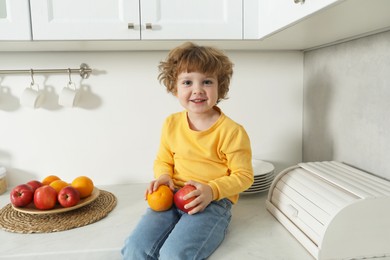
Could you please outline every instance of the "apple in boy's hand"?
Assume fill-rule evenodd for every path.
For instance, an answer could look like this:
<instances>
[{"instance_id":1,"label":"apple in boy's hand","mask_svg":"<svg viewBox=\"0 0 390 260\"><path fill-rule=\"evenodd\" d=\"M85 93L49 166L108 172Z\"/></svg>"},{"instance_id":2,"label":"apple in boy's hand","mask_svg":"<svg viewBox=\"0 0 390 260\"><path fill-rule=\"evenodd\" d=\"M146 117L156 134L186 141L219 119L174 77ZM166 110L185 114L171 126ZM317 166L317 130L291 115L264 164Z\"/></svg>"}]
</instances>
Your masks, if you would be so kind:
<instances>
[{"instance_id":1,"label":"apple in boy's hand","mask_svg":"<svg viewBox=\"0 0 390 260\"><path fill-rule=\"evenodd\" d=\"M67 187L62 188L58 194L58 200L62 207L71 207L76 205L80 200L80 193L75 188L71 186L67 186Z\"/></svg>"},{"instance_id":2,"label":"apple in boy's hand","mask_svg":"<svg viewBox=\"0 0 390 260\"><path fill-rule=\"evenodd\" d=\"M193 209L193 207L191 208L185 209L184 206L185 205L192 201L197 197L195 196L190 198L186 200L183 199L184 196L189 193L197 189L192 185L185 185L175 193L174 198L174 202L177 208L187 213L191 210Z\"/></svg>"},{"instance_id":3,"label":"apple in boy's hand","mask_svg":"<svg viewBox=\"0 0 390 260\"><path fill-rule=\"evenodd\" d=\"M48 185L44 185L36 189L35 193L34 194L34 204L37 209L44 210L53 209L57 202L57 194L56 190L52 187Z\"/></svg>"},{"instance_id":4,"label":"apple in boy's hand","mask_svg":"<svg viewBox=\"0 0 390 260\"><path fill-rule=\"evenodd\" d=\"M32 188L28 185L26 184L22 184L13 188L10 194L10 199L12 204L17 207L24 207L28 205L28 204L32 202L34 193Z\"/></svg>"},{"instance_id":5,"label":"apple in boy's hand","mask_svg":"<svg viewBox=\"0 0 390 260\"><path fill-rule=\"evenodd\" d=\"M30 186L33 190L34 193L36 189L44 185L39 181L35 180L32 180L26 183L26 184Z\"/></svg>"}]
</instances>

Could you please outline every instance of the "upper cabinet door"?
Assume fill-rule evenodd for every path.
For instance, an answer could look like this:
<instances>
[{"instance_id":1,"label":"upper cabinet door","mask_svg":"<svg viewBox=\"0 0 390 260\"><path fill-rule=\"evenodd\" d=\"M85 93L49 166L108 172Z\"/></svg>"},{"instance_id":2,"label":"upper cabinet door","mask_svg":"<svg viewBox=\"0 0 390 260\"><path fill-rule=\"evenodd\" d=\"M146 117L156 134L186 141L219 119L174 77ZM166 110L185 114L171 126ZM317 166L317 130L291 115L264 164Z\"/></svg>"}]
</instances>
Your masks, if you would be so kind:
<instances>
[{"instance_id":1,"label":"upper cabinet door","mask_svg":"<svg viewBox=\"0 0 390 260\"><path fill-rule=\"evenodd\" d=\"M171 39L175 40L208 39L242 39L242 0L171 0L167 1L159 0L141 0L141 39Z\"/></svg>"},{"instance_id":2,"label":"upper cabinet door","mask_svg":"<svg viewBox=\"0 0 390 260\"><path fill-rule=\"evenodd\" d=\"M0 40L31 40L31 33L29 5L29 0L0 0Z\"/></svg>"},{"instance_id":3,"label":"upper cabinet door","mask_svg":"<svg viewBox=\"0 0 390 260\"><path fill-rule=\"evenodd\" d=\"M245 0L244 14L245 20L245 39L259 39L284 29L294 24L335 3L340 3L344 0L265 0Z\"/></svg>"},{"instance_id":4,"label":"upper cabinet door","mask_svg":"<svg viewBox=\"0 0 390 260\"><path fill-rule=\"evenodd\" d=\"M30 0L33 35L33 40L94 40L125 39L140 39L139 16L139 0L36 0Z\"/></svg>"}]
</instances>

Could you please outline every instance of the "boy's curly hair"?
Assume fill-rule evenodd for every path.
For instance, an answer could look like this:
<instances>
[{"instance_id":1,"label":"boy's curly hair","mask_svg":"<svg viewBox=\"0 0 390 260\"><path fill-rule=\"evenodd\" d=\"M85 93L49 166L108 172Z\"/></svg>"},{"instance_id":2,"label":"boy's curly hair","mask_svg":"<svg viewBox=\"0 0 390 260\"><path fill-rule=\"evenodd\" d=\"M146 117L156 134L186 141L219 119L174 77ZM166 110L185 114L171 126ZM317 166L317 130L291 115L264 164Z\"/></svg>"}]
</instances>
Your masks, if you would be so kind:
<instances>
[{"instance_id":1,"label":"boy's curly hair","mask_svg":"<svg viewBox=\"0 0 390 260\"><path fill-rule=\"evenodd\" d=\"M177 81L178 75L182 72L198 72L210 75L216 76L218 80L218 102L223 99L227 99L227 94L229 90L230 81L233 73L233 64L225 54L221 51L212 47L208 47L200 46L190 42L187 42L171 50L165 61L161 61L158 67L159 71L158 80L166 87L168 92L176 96L177 90Z\"/></svg>"}]
</instances>

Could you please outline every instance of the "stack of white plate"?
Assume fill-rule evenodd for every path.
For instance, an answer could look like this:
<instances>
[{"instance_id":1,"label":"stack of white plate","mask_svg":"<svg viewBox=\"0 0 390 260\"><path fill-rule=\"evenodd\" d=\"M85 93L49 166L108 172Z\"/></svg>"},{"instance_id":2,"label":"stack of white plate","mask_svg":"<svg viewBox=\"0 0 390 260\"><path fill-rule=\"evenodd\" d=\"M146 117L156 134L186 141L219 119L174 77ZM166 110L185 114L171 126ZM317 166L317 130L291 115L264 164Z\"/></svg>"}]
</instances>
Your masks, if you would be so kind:
<instances>
[{"instance_id":1,"label":"stack of white plate","mask_svg":"<svg viewBox=\"0 0 390 260\"><path fill-rule=\"evenodd\" d=\"M272 183L273 180L275 176L274 173L274 165L268 162L256 159L252 159L252 163L254 174L254 182L250 188L243 192L245 194L259 193L260 192L267 191Z\"/></svg>"}]
</instances>

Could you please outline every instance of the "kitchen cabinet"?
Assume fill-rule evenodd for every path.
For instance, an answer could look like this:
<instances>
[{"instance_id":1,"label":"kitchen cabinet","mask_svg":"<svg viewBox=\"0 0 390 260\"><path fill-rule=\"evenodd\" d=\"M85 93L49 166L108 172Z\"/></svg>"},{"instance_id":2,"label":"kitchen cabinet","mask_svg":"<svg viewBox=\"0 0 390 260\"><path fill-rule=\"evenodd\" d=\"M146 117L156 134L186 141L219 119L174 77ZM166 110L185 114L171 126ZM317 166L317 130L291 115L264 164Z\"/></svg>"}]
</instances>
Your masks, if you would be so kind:
<instances>
[{"instance_id":1,"label":"kitchen cabinet","mask_svg":"<svg viewBox=\"0 0 390 260\"><path fill-rule=\"evenodd\" d=\"M258 40L258 44L264 48L298 50L308 50L346 41L376 33L390 30L390 17L387 10L390 10L390 1L386 0L325 0L321 1L309 0L246 0L244 4L244 22L245 26L244 35L244 39Z\"/></svg>"},{"instance_id":2,"label":"kitchen cabinet","mask_svg":"<svg viewBox=\"0 0 390 260\"><path fill-rule=\"evenodd\" d=\"M140 39L139 21L140 17L139 12L139 1L129 0L119 1L121 0L85 0L81 1L75 0L60 1L50 0L45 1L37 0L30 0L33 40L106 40L110 39L121 40L127 40ZM135 26L132 29L131 25Z\"/></svg>"},{"instance_id":3,"label":"kitchen cabinet","mask_svg":"<svg viewBox=\"0 0 390 260\"><path fill-rule=\"evenodd\" d=\"M251 12L256 16L254 22L252 22L245 34L245 39L259 39L271 34L275 33L302 20L331 5L343 1L335 0L324 0L320 1L314 0L271 0L250 0L244 3L247 5L245 9L249 16Z\"/></svg>"},{"instance_id":4,"label":"kitchen cabinet","mask_svg":"<svg viewBox=\"0 0 390 260\"><path fill-rule=\"evenodd\" d=\"M169 1L155 0L141 0L141 24L143 29L146 24L151 23L151 29L142 30L141 39L186 39L242 39L243 22L242 13L242 0L195 0L173 0Z\"/></svg>"},{"instance_id":5,"label":"kitchen cabinet","mask_svg":"<svg viewBox=\"0 0 390 260\"><path fill-rule=\"evenodd\" d=\"M0 0L0 51L79 51L142 50L168 50L180 44L183 40L200 41L200 44L213 45L224 49L245 50L309 50L385 31L390 29L389 0L305 0L304 4L295 4L295 0L209 0L172 0L168 1L154 0L88 0L78 1L74 0L60 1L50 0L44 1L30 0L33 32L32 41L28 41L31 37L27 35L27 41L10 41L12 36L20 36L17 29L11 29L11 32L5 32L8 19L3 19L10 11L17 9L14 16L24 18L27 24L24 28L29 32L30 28L28 17L28 0L13 1L9 0ZM25 8L11 8L15 5L25 5Z\"/></svg>"},{"instance_id":6,"label":"kitchen cabinet","mask_svg":"<svg viewBox=\"0 0 390 260\"><path fill-rule=\"evenodd\" d=\"M29 0L21 0L17 1L13 0L0 0L0 40L31 40L30 19L29 4Z\"/></svg>"},{"instance_id":7,"label":"kitchen cabinet","mask_svg":"<svg viewBox=\"0 0 390 260\"><path fill-rule=\"evenodd\" d=\"M242 1L232 0L215 0L211 1L205 0L172 0L168 1L156 0L85 0L81 1L75 0L60 1L50 0L46 1L36 0L30 0L33 36L33 40L156 40L197 39L242 39Z\"/></svg>"}]
</instances>

